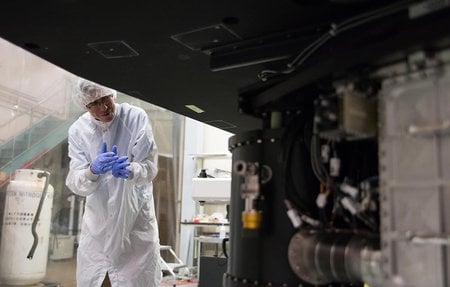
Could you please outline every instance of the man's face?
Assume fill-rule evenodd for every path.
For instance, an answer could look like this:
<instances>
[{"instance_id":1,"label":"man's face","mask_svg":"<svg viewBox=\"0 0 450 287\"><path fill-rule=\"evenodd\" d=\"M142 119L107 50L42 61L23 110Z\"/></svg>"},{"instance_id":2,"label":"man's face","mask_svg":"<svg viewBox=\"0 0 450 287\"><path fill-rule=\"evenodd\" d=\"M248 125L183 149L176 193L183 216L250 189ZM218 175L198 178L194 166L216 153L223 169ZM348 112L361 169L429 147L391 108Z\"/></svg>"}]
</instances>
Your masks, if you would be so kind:
<instances>
[{"instance_id":1,"label":"man's face","mask_svg":"<svg viewBox=\"0 0 450 287\"><path fill-rule=\"evenodd\" d=\"M115 106L113 97L110 95L101 98L93 102L89 103L86 107L89 113L96 119L102 122L109 122L114 119Z\"/></svg>"}]
</instances>

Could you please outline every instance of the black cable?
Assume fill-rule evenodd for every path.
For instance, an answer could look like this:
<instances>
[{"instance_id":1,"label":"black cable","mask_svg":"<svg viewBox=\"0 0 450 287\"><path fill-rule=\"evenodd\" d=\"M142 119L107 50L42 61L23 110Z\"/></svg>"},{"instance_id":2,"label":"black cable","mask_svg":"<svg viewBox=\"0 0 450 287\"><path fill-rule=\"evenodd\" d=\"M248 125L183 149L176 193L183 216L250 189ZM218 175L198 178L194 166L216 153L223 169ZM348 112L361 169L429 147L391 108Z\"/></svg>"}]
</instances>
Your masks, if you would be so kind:
<instances>
[{"instance_id":1,"label":"black cable","mask_svg":"<svg viewBox=\"0 0 450 287\"><path fill-rule=\"evenodd\" d=\"M318 216L314 207L315 198L312 197L314 189L310 190L311 186L298 187L294 181L296 177L293 164L298 163L303 164L306 169L302 169L303 172L307 173L308 162L312 138L312 124L305 121L305 117L309 119L312 115L306 115L302 114L291 120L287 126L282 140L285 142L283 152L284 163L282 169L285 179L283 182L283 189L285 193L285 199L290 202L300 216L300 217L304 216L311 219L313 221L321 221L315 218ZM302 158L298 160L297 155Z\"/></svg>"},{"instance_id":2,"label":"black cable","mask_svg":"<svg viewBox=\"0 0 450 287\"><path fill-rule=\"evenodd\" d=\"M36 229L37 223L38 223L43 204L47 193L49 182L49 173L47 172L43 172L38 174L38 178L46 177L46 179L44 189L42 193L34 219L31 227L34 240L31 248L27 256L27 258L31 260L33 258L35 250L38 244L38 235Z\"/></svg>"},{"instance_id":3,"label":"black cable","mask_svg":"<svg viewBox=\"0 0 450 287\"><path fill-rule=\"evenodd\" d=\"M226 244L229 240L229 238L223 238L222 243L222 251L225 257L226 258L228 259L227 247Z\"/></svg>"},{"instance_id":4,"label":"black cable","mask_svg":"<svg viewBox=\"0 0 450 287\"><path fill-rule=\"evenodd\" d=\"M310 55L318 49L329 40L333 37L337 35L337 32L334 25L332 25L332 27L327 33L323 35L314 42L311 44L306 48L291 62L286 65L291 68L292 68L293 71L295 67L296 67L301 65L306 59L310 57Z\"/></svg>"},{"instance_id":5,"label":"black cable","mask_svg":"<svg viewBox=\"0 0 450 287\"><path fill-rule=\"evenodd\" d=\"M291 167L292 163L292 154L294 147L298 135L298 131L291 139L286 141L285 158L283 171L284 169L285 180L284 182L285 198L293 202L295 206L299 207L302 213L307 210L307 206L303 204L303 203L300 197L297 193L292 191L294 184L292 180L292 171Z\"/></svg>"},{"instance_id":6,"label":"black cable","mask_svg":"<svg viewBox=\"0 0 450 287\"><path fill-rule=\"evenodd\" d=\"M316 134L312 136L311 143L311 152L310 150L311 163L313 171L317 178L322 184L326 185L327 183L328 174L325 167L324 166L320 161L318 157L318 147L320 144L319 140L317 135Z\"/></svg>"},{"instance_id":7,"label":"black cable","mask_svg":"<svg viewBox=\"0 0 450 287\"><path fill-rule=\"evenodd\" d=\"M420 2L417 0L407 0L403 1L400 1L378 9L360 14L343 21L343 22L339 23L338 28L340 30L342 30L342 26L348 25L352 22L357 22L364 23L372 20L375 19L374 16L379 17L383 17L388 15L394 13L398 12L406 8L411 4L415 2Z\"/></svg>"},{"instance_id":8,"label":"black cable","mask_svg":"<svg viewBox=\"0 0 450 287\"><path fill-rule=\"evenodd\" d=\"M341 33L364 24L400 11L406 8L411 4L418 1L416 0L408 0L392 4L388 6L372 11L367 12L350 18L340 23L336 24L331 24L330 30L302 51L292 62L288 64L288 67L293 67L301 65L310 55L331 38L336 36ZM301 57L304 52L305 56Z\"/></svg>"},{"instance_id":9,"label":"black cable","mask_svg":"<svg viewBox=\"0 0 450 287\"><path fill-rule=\"evenodd\" d=\"M269 75L282 74L289 74L293 72L308 59L311 55L332 38L343 32L373 21L401 11L407 8L412 4L420 1L416 0L407 0L395 3L382 8L357 15L337 24L332 23L329 30L300 52L291 62L286 65L287 69L277 70L262 70L257 77L263 81L267 80Z\"/></svg>"}]
</instances>

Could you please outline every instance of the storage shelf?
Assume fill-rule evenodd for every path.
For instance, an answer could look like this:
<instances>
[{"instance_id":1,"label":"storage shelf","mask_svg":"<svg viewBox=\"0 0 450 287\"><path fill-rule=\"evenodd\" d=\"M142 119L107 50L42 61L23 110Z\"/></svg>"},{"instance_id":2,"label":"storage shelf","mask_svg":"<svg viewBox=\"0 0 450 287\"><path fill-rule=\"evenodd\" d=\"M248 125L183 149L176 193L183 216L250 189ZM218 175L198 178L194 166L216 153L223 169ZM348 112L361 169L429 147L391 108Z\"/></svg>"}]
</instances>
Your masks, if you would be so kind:
<instances>
[{"instance_id":1,"label":"storage shelf","mask_svg":"<svg viewBox=\"0 0 450 287\"><path fill-rule=\"evenodd\" d=\"M229 222L222 223L206 222L198 222L184 221L180 224L187 225L205 226L225 226L229 225Z\"/></svg>"},{"instance_id":2,"label":"storage shelf","mask_svg":"<svg viewBox=\"0 0 450 287\"><path fill-rule=\"evenodd\" d=\"M189 156L193 158L197 158L201 159L208 158L231 158L231 154L221 153L204 153L200 154L190 154Z\"/></svg>"}]
</instances>

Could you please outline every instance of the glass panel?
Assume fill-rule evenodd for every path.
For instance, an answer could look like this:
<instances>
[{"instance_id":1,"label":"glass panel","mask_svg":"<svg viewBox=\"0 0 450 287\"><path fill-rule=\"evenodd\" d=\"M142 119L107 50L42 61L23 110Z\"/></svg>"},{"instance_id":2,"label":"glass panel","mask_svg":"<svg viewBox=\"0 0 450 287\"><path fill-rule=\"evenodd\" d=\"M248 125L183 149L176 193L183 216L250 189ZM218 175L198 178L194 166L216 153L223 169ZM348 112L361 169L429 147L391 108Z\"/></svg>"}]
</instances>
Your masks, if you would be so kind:
<instances>
[{"instance_id":1,"label":"glass panel","mask_svg":"<svg viewBox=\"0 0 450 287\"><path fill-rule=\"evenodd\" d=\"M68 155L67 132L69 127L84 111L74 105L71 99L71 84L76 80L75 76L16 47L0 38L0 248L0 287L9 284L32 284L45 283L45 286L59 286L68 287L75 286L76 253L85 198L73 194L65 184L69 163ZM176 246L180 173L182 137L184 126L184 117L138 99L119 93L117 103L126 102L141 107L147 112L152 122L154 135L159 151L159 172L154 181L154 197L161 244ZM43 194L45 194L36 229L39 240L32 259L27 259L33 244L33 236L31 231L39 203Z\"/></svg>"}]
</instances>

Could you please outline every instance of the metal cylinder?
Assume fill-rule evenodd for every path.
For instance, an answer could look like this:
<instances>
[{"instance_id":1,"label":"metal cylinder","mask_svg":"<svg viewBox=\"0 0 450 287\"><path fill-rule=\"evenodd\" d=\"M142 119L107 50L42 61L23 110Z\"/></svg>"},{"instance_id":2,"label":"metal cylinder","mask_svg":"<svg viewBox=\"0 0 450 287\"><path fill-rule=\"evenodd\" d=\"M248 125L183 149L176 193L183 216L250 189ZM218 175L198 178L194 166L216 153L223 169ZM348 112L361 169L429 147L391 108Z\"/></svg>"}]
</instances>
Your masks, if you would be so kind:
<instances>
[{"instance_id":1,"label":"metal cylinder","mask_svg":"<svg viewBox=\"0 0 450 287\"><path fill-rule=\"evenodd\" d=\"M46 178L38 176L44 171L25 169L21 169L16 171L6 191L6 200L2 230L0 252L0 282L4 284L13 285L23 285L36 284L44 278L46 273L51 219L51 212L53 201L54 188L49 184L46 191ZM36 242L33 238L33 222L38 221L35 231L40 240ZM36 244L31 258L27 258L31 247ZM42 208L38 214L37 210L41 203L41 199L43 195Z\"/></svg>"},{"instance_id":2,"label":"metal cylinder","mask_svg":"<svg viewBox=\"0 0 450 287\"><path fill-rule=\"evenodd\" d=\"M298 277L312 284L320 285L334 282L347 283L371 283L375 287L381 279L381 264L377 246L378 242L377 238L359 235L349 232L329 231L300 231L293 236L290 242L288 252L289 262L292 269Z\"/></svg>"}]
</instances>

